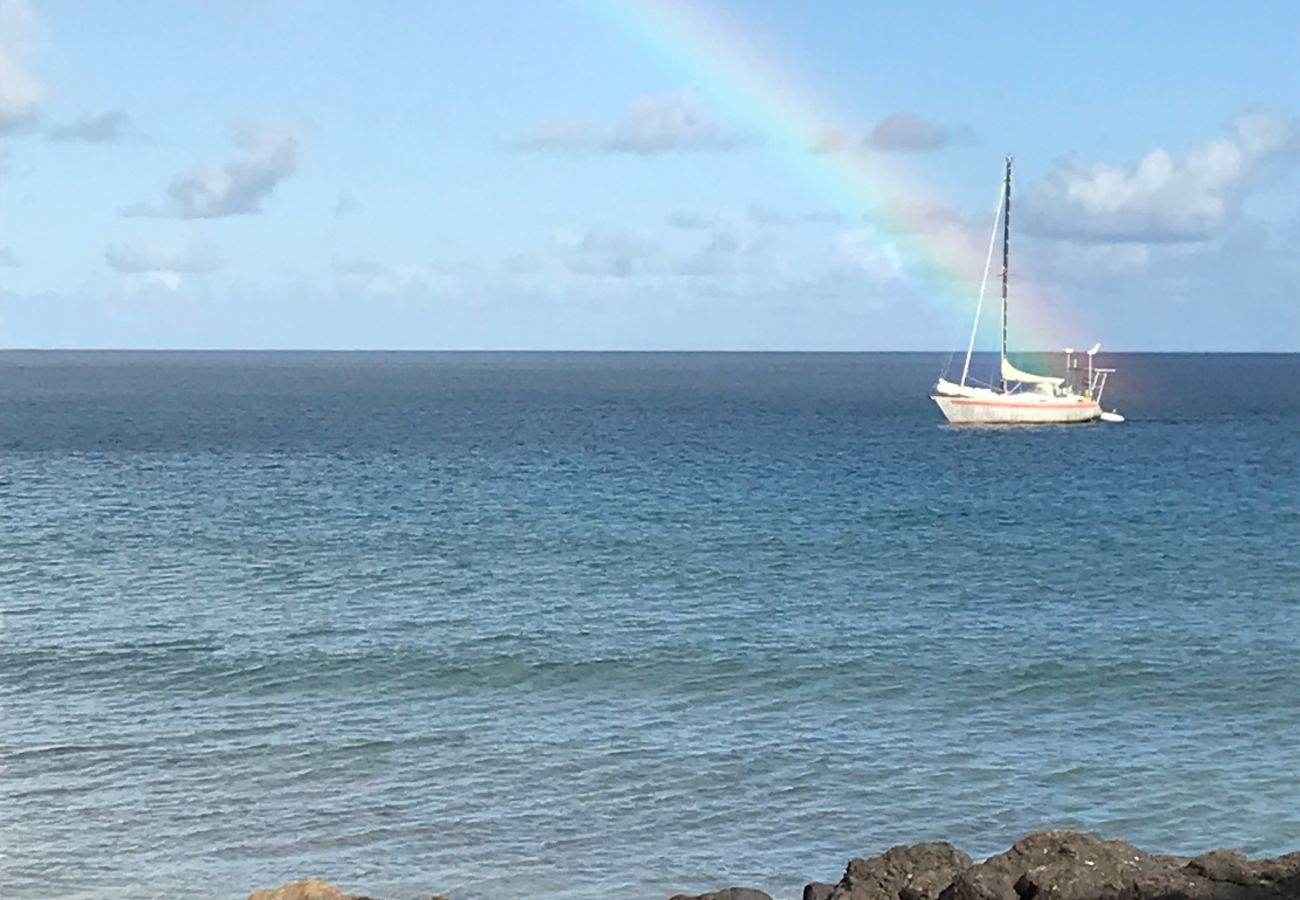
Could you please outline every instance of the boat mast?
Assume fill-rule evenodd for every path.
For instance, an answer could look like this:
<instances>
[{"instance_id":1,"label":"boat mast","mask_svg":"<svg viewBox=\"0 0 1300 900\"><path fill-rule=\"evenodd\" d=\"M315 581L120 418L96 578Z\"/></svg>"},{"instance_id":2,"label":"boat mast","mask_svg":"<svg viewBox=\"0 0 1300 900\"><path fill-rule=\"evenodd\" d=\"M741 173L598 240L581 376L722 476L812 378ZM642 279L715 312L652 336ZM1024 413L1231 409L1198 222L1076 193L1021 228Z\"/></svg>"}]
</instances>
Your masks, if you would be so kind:
<instances>
[{"instance_id":1,"label":"boat mast","mask_svg":"<svg viewBox=\"0 0 1300 900\"><path fill-rule=\"evenodd\" d=\"M1009 259L1009 228L1011 209L1011 173L1013 156L1007 155L1004 182L1004 230L1001 295L1002 302L1001 313L1001 357L999 367L1002 391L1006 394L1007 384L1003 368L1007 358L1007 310Z\"/></svg>"}]
</instances>

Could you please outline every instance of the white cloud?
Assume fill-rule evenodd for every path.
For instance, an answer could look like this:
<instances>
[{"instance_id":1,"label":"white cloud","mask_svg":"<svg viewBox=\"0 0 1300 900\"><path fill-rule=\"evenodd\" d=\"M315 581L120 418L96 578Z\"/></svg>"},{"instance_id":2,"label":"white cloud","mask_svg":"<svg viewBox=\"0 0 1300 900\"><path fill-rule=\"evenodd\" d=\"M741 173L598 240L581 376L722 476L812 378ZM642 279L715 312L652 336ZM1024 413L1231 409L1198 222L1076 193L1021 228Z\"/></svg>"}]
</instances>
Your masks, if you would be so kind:
<instances>
[{"instance_id":1,"label":"white cloud","mask_svg":"<svg viewBox=\"0 0 1300 900\"><path fill-rule=\"evenodd\" d=\"M391 265L365 258L335 260L334 271L337 283L350 292L360 292L368 294L378 294L393 293L409 285L420 281L420 274L415 267Z\"/></svg>"},{"instance_id":2,"label":"white cloud","mask_svg":"<svg viewBox=\"0 0 1300 900\"><path fill-rule=\"evenodd\" d=\"M344 276L358 276L364 278L370 278L387 275L391 272L391 267L385 265L369 259L346 259L336 261L334 267L337 274Z\"/></svg>"},{"instance_id":3,"label":"white cloud","mask_svg":"<svg viewBox=\"0 0 1300 900\"><path fill-rule=\"evenodd\" d=\"M1170 244L1156 245L1137 243L1097 244L1052 240L1028 242L1027 256L1032 256L1034 272L1071 285L1118 276L1135 276L1145 271L1151 263L1179 250L1186 254L1189 245Z\"/></svg>"},{"instance_id":4,"label":"white cloud","mask_svg":"<svg viewBox=\"0 0 1300 900\"><path fill-rule=\"evenodd\" d=\"M540 123L509 143L508 147L513 150L523 152L554 153L586 153L596 151L602 143L597 128L589 122L577 118L559 117Z\"/></svg>"},{"instance_id":5,"label":"white cloud","mask_svg":"<svg viewBox=\"0 0 1300 900\"><path fill-rule=\"evenodd\" d=\"M909 152L921 152L939 149L951 142L952 138L949 130L938 124L921 118L911 113L899 112L884 117L873 126L867 137L867 144L874 149L886 151Z\"/></svg>"},{"instance_id":6,"label":"white cloud","mask_svg":"<svg viewBox=\"0 0 1300 900\"><path fill-rule=\"evenodd\" d=\"M509 255L503 262L503 267L506 272L516 275L532 275L544 271L545 265L542 259L535 254L519 252Z\"/></svg>"},{"instance_id":7,"label":"white cloud","mask_svg":"<svg viewBox=\"0 0 1300 900\"><path fill-rule=\"evenodd\" d=\"M992 221L991 210L986 214L989 218L969 217L956 208L923 197L911 196L894 196L879 207L889 211L887 218L881 218L878 213L870 213L863 217L865 223L885 233L904 235L922 235L940 240L948 248L961 248L964 253L977 252L981 265L986 253Z\"/></svg>"},{"instance_id":8,"label":"white cloud","mask_svg":"<svg viewBox=\"0 0 1300 900\"><path fill-rule=\"evenodd\" d=\"M432 292L445 295L463 292L480 276L477 264L465 261L386 261L365 257L335 258L332 267L333 280L332 287L349 295L390 296L413 292Z\"/></svg>"},{"instance_id":9,"label":"white cloud","mask_svg":"<svg viewBox=\"0 0 1300 900\"><path fill-rule=\"evenodd\" d=\"M347 194L341 194L338 198L334 208L333 213L336 217L345 217L353 215L360 211L361 207L361 202L354 196Z\"/></svg>"},{"instance_id":10,"label":"white cloud","mask_svg":"<svg viewBox=\"0 0 1300 900\"><path fill-rule=\"evenodd\" d=\"M1143 243L1199 241L1215 236L1238 207L1256 174L1268 162L1295 152L1300 145L1300 127L1295 120L1255 113L1239 117L1232 125L1229 137L1196 143L1180 161L1163 148L1153 149L1132 167L1064 162L1028 190L1025 203L1027 228L1039 234L1084 242L1129 241Z\"/></svg>"},{"instance_id":11,"label":"white cloud","mask_svg":"<svg viewBox=\"0 0 1300 900\"><path fill-rule=\"evenodd\" d=\"M845 216L832 210L814 210L796 213L790 213L759 203L751 203L746 212L748 222L757 226L780 227L805 224L826 225L842 224Z\"/></svg>"},{"instance_id":12,"label":"white cloud","mask_svg":"<svg viewBox=\"0 0 1300 900\"><path fill-rule=\"evenodd\" d=\"M830 229L814 228L806 231L759 225L744 208L707 216L680 214L685 226L662 223L658 228L603 224L585 228L556 230L548 246L509 259L498 270L515 289L521 284L572 297L590 296L592 290L616 289L621 292L654 291L683 296L743 298L755 292L774 297L789 288L794 296L806 285L833 271L836 284L856 285L859 290L896 285L906 262L886 236L864 228L844 238ZM804 217L779 217L782 227L801 221ZM819 223L825 220L820 213L807 217Z\"/></svg>"},{"instance_id":13,"label":"white cloud","mask_svg":"<svg viewBox=\"0 0 1300 900\"><path fill-rule=\"evenodd\" d=\"M715 231L707 243L694 254L681 261L676 268L679 274L698 276L714 276L732 274L736 272L744 249L738 239L727 231Z\"/></svg>"},{"instance_id":14,"label":"white cloud","mask_svg":"<svg viewBox=\"0 0 1300 900\"><path fill-rule=\"evenodd\" d=\"M123 140L126 136L127 116L119 110L92 116L83 116L71 122L51 128L48 133L49 139L57 141L99 143L111 143Z\"/></svg>"},{"instance_id":15,"label":"white cloud","mask_svg":"<svg viewBox=\"0 0 1300 900\"><path fill-rule=\"evenodd\" d=\"M837 127L826 127L816 136L812 149L814 153L825 154L862 150L884 152L915 153L933 151L958 143L970 142L974 138L969 126L945 126L908 112L897 112L888 115L876 122L860 139Z\"/></svg>"},{"instance_id":16,"label":"white cloud","mask_svg":"<svg viewBox=\"0 0 1300 900\"><path fill-rule=\"evenodd\" d=\"M830 154L843 152L849 149L852 142L848 134L840 128L828 127L823 129L816 138L812 149L814 153L823 154Z\"/></svg>"},{"instance_id":17,"label":"white cloud","mask_svg":"<svg viewBox=\"0 0 1300 900\"><path fill-rule=\"evenodd\" d=\"M278 184L297 171L301 154L301 142L296 132L273 126L245 127L237 134L237 143L245 153L242 158L224 164L200 166L190 173L174 177L167 190L167 198L161 205L137 204L123 210L123 215L172 217L189 219L260 213L262 202L272 194Z\"/></svg>"},{"instance_id":18,"label":"white cloud","mask_svg":"<svg viewBox=\"0 0 1300 900\"><path fill-rule=\"evenodd\" d=\"M220 260L206 247L178 241L156 241L139 243L110 245L105 252L105 259L110 268L125 276L136 277L146 282L161 284L172 289L179 287L184 276L210 273L220 266Z\"/></svg>"},{"instance_id":19,"label":"white cloud","mask_svg":"<svg viewBox=\"0 0 1300 900\"><path fill-rule=\"evenodd\" d=\"M749 138L712 117L695 96L685 90L635 99L612 124L605 127L580 118L556 118L540 124L509 143L509 148L521 152L559 153L599 153L645 155L687 151L723 151L737 149L751 142Z\"/></svg>"},{"instance_id":20,"label":"white cloud","mask_svg":"<svg viewBox=\"0 0 1300 900\"><path fill-rule=\"evenodd\" d=\"M687 230L699 230L713 228L718 224L718 218L688 211L678 211L670 214L667 218L668 224L675 228Z\"/></svg>"},{"instance_id":21,"label":"white cloud","mask_svg":"<svg viewBox=\"0 0 1300 900\"><path fill-rule=\"evenodd\" d=\"M691 93L679 91L663 95L641 98L633 102L620 118L606 146L608 151L647 154L686 150L730 150L747 143L742 136L711 117Z\"/></svg>"},{"instance_id":22,"label":"white cloud","mask_svg":"<svg viewBox=\"0 0 1300 900\"><path fill-rule=\"evenodd\" d=\"M37 117L48 90L44 82L27 68L27 45L35 26L35 18L27 0L0 0L0 134L12 133L30 125Z\"/></svg>"},{"instance_id":23,"label":"white cloud","mask_svg":"<svg viewBox=\"0 0 1300 900\"><path fill-rule=\"evenodd\" d=\"M685 211L673 212L666 217L666 223L675 229L690 231L695 230L716 230L725 226L733 228L747 226L758 228L770 228L793 227L803 225L830 225L845 224L846 218L841 213L826 209L789 212L761 203L755 202L745 207L720 210L712 213Z\"/></svg>"},{"instance_id":24,"label":"white cloud","mask_svg":"<svg viewBox=\"0 0 1300 900\"><path fill-rule=\"evenodd\" d=\"M603 224L577 231L562 229L554 235L550 247L540 254L520 254L509 259L503 271L511 275L531 276L543 271L552 282L563 282L562 275L574 276L579 282L595 278L639 285L652 284L664 286L683 278L697 279L744 274L749 268L771 261L760 257L771 252L761 237L740 235L720 223L660 233L648 229Z\"/></svg>"},{"instance_id":25,"label":"white cloud","mask_svg":"<svg viewBox=\"0 0 1300 900\"><path fill-rule=\"evenodd\" d=\"M840 265L866 274L870 280L879 284L887 284L902 281L905 276L905 264L902 254L893 242L885 238L876 230L867 228L848 229L837 235L835 241L835 258Z\"/></svg>"},{"instance_id":26,"label":"white cloud","mask_svg":"<svg viewBox=\"0 0 1300 900\"><path fill-rule=\"evenodd\" d=\"M569 235L561 236L560 243L565 252L568 270L575 274L618 278L622 279L644 275L661 273L664 269L664 251L659 242L639 232L608 226L594 226L576 239Z\"/></svg>"}]
</instances>

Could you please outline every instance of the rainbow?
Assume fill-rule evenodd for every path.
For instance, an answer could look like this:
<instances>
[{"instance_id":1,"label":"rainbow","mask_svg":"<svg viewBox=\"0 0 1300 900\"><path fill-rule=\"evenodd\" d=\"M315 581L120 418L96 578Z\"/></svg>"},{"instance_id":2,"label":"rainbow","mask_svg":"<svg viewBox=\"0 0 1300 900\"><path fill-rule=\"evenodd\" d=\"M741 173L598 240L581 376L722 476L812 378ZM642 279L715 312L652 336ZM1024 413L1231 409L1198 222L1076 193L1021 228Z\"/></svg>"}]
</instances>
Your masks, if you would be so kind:
<instances>
[{"instance_id":1,"label":"rainbow","mask_svg":"<svg viewBox=\"0 0 1300 900\"><path fill-rule=\"evenodd\" d=\"M952 321L951 337L968 327L984 265L988 236L972 241L966 229L937 225L932 212L943 207L918 186L900 161L885 154L813 151L837 123L851 122L853 117L837 115L825 100L752 31L722 17L711 4L673 0L587 0L594 13L677 70L739 123L770 139L797 177L850 221L859 219L887 237L899 251L915 294L940 311L943 322ZM1022 273L1017 279L1011 334L1012 348L1055 348L1060 341L1079 334L1062 319L1063 307L1048 319L1039 292ZM989 195L990 225L1002 160L990 159ZM987 325L981 329L983 347L996 329Z\"/></svg>"}]
</instances>

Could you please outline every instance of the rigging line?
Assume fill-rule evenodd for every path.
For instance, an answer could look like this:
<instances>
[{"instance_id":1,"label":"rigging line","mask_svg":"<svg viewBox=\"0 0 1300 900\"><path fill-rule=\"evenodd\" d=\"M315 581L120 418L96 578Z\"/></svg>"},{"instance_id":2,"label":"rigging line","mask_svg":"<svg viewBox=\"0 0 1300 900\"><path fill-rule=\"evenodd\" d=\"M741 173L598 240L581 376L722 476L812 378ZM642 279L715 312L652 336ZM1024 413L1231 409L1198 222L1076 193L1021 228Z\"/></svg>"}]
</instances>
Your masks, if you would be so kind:
<instances>
[{"instance_id":1,"label":"rigging line","mask_svg":"<svg viewBox=\"0 0 1300 900\"><path fill-rule=\"evenodd\" d=\"M951 349L937 377L941 379L946 375L950 367L956 352L955 349Z\"/></svg>"},{"instance_id":2,"label":"rigging line","mask_svg":"<svg viewBox=\"0 0 1300 900\"><path fill-rule=\"evenodd\" d=\"M1000 221L1005 200L1005 185L1000 183L998 202L981 284L975 319L972 327L961 381L961 385L966 385L974 343L982 309L982 305L984 297L997 237L998 225Z\"/></svg>"}]
</instances>

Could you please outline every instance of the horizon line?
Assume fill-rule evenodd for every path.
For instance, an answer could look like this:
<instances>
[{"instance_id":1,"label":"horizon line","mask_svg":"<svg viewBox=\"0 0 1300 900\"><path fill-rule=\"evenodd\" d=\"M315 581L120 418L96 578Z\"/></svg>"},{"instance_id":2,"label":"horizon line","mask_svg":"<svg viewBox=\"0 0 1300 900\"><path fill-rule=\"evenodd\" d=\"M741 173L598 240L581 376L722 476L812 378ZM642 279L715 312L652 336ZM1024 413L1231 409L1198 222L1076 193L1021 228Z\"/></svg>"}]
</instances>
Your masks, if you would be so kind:
<instances>
[{"instance_id":1,"label":"horizon line","mask_svg":"<svg viewBox=\"0 0 1300 900\"><path fill-rule=\"evenodd\" d=\"M676 355L812 355L965 354L965 348L941 349L743 349L711 348L707 349L639 348L380 348L295 347L267 348L233 347L209 348L183 347L0 347L0 354L15 353L105 353L264 354L571 354ZM1214 349L1205 350L1133 349L1102 350L1099 355L1117 354L1138 355L1300 355L1300 348L1287 350ZM1042 350L1017 350L1009 356L1064 354L1064 348ZM976 350L974 355L983 356L997 354L998 350Z\"/></svg>"}]
</instances>

